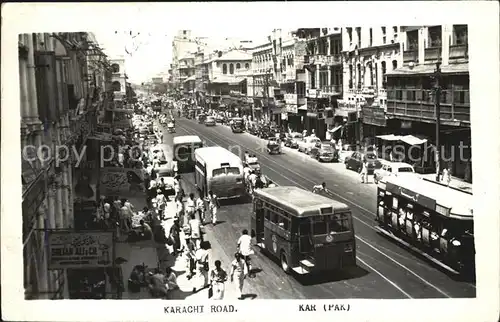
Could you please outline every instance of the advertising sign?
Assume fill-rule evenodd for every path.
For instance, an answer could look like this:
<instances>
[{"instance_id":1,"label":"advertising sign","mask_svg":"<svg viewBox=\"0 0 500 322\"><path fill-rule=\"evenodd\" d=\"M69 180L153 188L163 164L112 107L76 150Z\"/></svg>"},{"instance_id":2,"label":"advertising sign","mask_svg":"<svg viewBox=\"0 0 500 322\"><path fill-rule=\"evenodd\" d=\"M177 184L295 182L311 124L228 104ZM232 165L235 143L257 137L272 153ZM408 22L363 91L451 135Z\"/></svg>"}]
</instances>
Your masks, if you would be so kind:
<instances>
[{"instance_id":1,"label":"advertising sign","mask_svg":"<svg viewBox=\"0 0 500 322\"><path fill-rule=\"evenodd\" d=\"M144 177L141 169L112 167L106 167L101 169L100 176L100 190L101 194L111 196L119 196L123 197L132 196L145 191L144 182Z\"/></svg>"},{"instance_id":2,"label":"advertising sign","mask_svg":"<svg viewBox=\"0 0 500 322\"><path fill-rule=\"evenodd\" d=\"M48 265L51 270L57 269L109 267L113 265L114 244L113 241L113 232L91 232L55 231L48 231L49 260Z\"/></svg>"}]
</instances>

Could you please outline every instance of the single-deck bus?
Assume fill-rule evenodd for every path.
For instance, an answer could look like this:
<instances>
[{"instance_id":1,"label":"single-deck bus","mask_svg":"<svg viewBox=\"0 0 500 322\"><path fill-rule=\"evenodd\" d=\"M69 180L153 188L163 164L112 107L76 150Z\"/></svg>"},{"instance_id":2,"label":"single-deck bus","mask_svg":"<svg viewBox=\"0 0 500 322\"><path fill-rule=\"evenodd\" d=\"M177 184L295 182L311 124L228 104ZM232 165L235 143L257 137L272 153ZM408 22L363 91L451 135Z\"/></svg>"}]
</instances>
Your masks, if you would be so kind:
<instances>
[{"instance_id":1,"label":"single-deck bus","mask_svg":"<svg viewBox=\"0 0 500 322\"><path fill-rule=\"evenodd\" d=\"M259 189L254 192L253 211L251 217L251 231L256 240L258 245L280 261L282 269L287 273L293 271L299 274L305 274L338 269L345 269L356 265L356 253L354 229L352 215L350 209L347 205L321 195L293 186L280 186L269 188Z\"/></svg>"},{"instance_id":2,"label":"single-deck bus","mask_svg":"<svg viewBox=\"0 0 500 322\"><path fill-rule=\"evenodd\" d=\"M221 199L239 198L245 196L245 189L243 177L243 165L241 159L236 155L224 148L216 146L214 147L208 147L200 148L195 151L195 182L197 187L201 189L203 196L207 196L210 189L215 195Z\"/></svg>"},{"instance_id":3,"label":"single-deck bus","mask_svg":"<svg viewBox=\"0 0 500 322\"><path fill-rule=\"evenodd\" d=\"M377 208L376 219L378 223L377 230L400 243L454 274L473 274L475 267L475 255L473 225L472 194L423 179L410 177L394 177L390 176L382 179L378 185Z\"/></svg>"},{"instance_id":4,"label":"single-deck bus","mask_svg":"<svg viewBox=\"0 0 500 322\"><path fill-rule=\"evenodd\" d=\"M204 146L199 136L193 135L188 136L177 136L173 138L173 157L176 162L177 160L178 173L188 172L193 172L195 163L193 155L195 150Z\"/></svg>"}]
</instances>

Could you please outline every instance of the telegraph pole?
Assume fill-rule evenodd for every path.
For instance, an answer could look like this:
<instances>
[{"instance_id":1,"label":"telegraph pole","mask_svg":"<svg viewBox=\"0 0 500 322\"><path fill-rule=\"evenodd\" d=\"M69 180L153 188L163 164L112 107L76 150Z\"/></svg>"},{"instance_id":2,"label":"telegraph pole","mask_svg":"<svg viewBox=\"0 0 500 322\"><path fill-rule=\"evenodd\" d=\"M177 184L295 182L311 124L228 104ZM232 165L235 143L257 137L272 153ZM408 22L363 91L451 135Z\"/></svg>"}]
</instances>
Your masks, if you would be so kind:
<instances>
[{"instance_id":1,"label":"telegraph pole","mask_svg":"<svg viewBox=\"0 0 500 322\"><path fill-rule=\"evenodd\" d=\"M441 85L440 87L441 70L440 68L441 62L437 61L436 64L436 69L434 74L435 82L434 88L435 96L435 102L436 124L436 144L435 142L436 147L435 151L436 173L436 181L439 181L440 165L440 129L441 125L440 114L440 103Z\"/></svg>"},{"instance_id":2,"label":"telegraph pole","mask_svg":"<svg viewBox=\"0 0 500 322\"><path fill-rule=\"evenodd\" d=\"M268 116L270 122L271 120L271 114L269 108L269 97L268 93L269 87L269 74L272 70L270 67L268 70L267 68L264 78L264 97L267 109L267 112Z\"/></svg>"}]
</instances>

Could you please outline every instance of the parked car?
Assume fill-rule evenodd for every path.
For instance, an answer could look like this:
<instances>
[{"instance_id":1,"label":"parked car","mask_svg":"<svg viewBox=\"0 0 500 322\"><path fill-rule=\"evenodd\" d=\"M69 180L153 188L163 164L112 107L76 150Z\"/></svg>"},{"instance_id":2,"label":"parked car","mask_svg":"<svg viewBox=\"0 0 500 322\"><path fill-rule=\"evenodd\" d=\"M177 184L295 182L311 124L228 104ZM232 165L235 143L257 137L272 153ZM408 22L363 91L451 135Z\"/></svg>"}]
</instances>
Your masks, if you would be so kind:
<instances>
[{"instance_id":1,"label":"parked car","mask_svg":"<svg viewBox=\"0 0 500 322\"><path fill-rule=\"evenodd\" d=\"M412 165L406 163L400 162L392 162L382 161L382 168L374 170L374 182L377 183L383 178L387 176L402 176L400 175L407 176L405 175L414 176L418 176L415 171Z\"/></svg>"},{"instance_id":2,"label":"parked car","mask_svg":"<svg viewBox=\"0 0 500 322\"><path fill-rule=\"evenodd\" d=\"M264 139L268 139L272 137L274 138L274 134L271 129L268 125L262 125L259 129L259 137Z\"/></svg>"},{"instance_id":3,"label":"parked car","mask_svg":"<svg viewBox=\"0 0 500 322\"><path fill-rule=\"evenodd\" d=\"M382 166L382 164L374 153L364 153L355 151L354 153L345 159L344 164L345 162L346 169L351 169L361 173L363 162L367 160L368 174L373 174L376 169L380 169Z\"/></svg>"},{"instance_id":4,"label":"parked car","mask_svg":"<svg viewBox=\"0 0 500 322\"><path fill-rule=\"evenodd\" d=\"M224 121L224 116L222 115L217 115L215 118L216 122L219 123L223 123Z\"/></svg>"},{"instance_id":5,"label":"parked car","mask_svg":"<svg viewBox=\"0 0 500 322\"><path fill-rule=\"evenodd\" d=\"M297 132L293 132L293 133L287 135L285 139L285 146L296 149L297 147L298 149L298 142L303 138L302 134Z\"/></svg>"},{"instance_id":6,"label":"parked car","mask_svg":"<svg viewBox=\"0 0 500 322\"><path fill-rule=\"evenodd\" d=\"M323 162L331 162L338 161L338 155L337 151L331 144L327 143L320 143L312 149L311 153L313 157L315 157L318 161Z\"/></svg>"},{"instance_id":7,"label":"parked car","mask_svg":"<svg viewBox=\"0 0 500 322\"><path fill-rule=\"evenodd\" d=\"M216 124L216 118L212 116L207 116L204 122L205 126L215 126Z\"/></svg>"},{"instance_id":8,"label":"parked car","mask_svg":"<svg viewBox=\"0 0 500 322\"><path fill-rule=\"evenodd\" d=\"M321 144L321 140L318 137L314 136L309 136L301 139L298 143L298 151L301 152L305 152L306 154L310 154L312 149L315 148L316 144Z\"/></svg>"},{"instance_id":9,"label":"parked car","mask_svg":"<svg viewBox=\"0 0 500 322\"><path fill-rule=\"evenodd\" d=\"M260 170L260 163L258 162L258 158L254 156L247 157L245 161L251 169L256 170Z\"/></svg>"},{"instance_id":10,"label":"parked car","mask_svg":"<svg viewBox=\"0 0 500 322\"><path fill-rule=\"evenodd\" d=\"M270 154L275 154L273 153L280 154L281 154L281 143L277 138L273 137L270 137L267 144L267 152Z\"/></svg>"}]
</instances>

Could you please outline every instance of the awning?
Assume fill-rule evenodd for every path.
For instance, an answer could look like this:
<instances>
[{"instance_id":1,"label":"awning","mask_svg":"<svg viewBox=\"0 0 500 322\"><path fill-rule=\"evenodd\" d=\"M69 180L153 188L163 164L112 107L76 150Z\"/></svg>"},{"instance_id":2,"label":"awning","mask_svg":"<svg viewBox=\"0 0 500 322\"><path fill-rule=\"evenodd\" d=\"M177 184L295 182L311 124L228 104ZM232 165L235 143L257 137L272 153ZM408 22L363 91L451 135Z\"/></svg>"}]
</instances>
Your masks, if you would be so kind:
<instances>
[{"instance_id":1,"label":"awning","mask_svg":"<svg viewBox=\"0 0 500 322\"><path fill-rule=\"evenodd\" d=\"M303 106L299 106L298 109L299 110L307 110L307 105L301 105Z\"/></svg>"},{"instance_id":2,"label":"awning","mask_svg":"<svg viewBox=\"0 0 500 322\"><path fill-rule=\"evenodd\" d=\"M407 136L402 136L400 140L410 145L419 145L424 143L427 142L427 139L421 139L412 135L405 135Z\"/></svg>"},{"instance_id":3,"label":"awning","mask_svg":"<svg viewBox=\"0 0 500 322\"><path fill-rule=\"evenodd\" d=\"M391 135L380 135L376 137L386 141L397 141L401 139L401 136L397 136L393 134L389 134Z\"/></svg>"},{"instance_id":4,"label":"awning","mask_svg":"<svg viewBox=\"0 0 500 322\"><path fill-rule=\"evenodd\" d=\"M343 127L343 125L339 125L341 126L338 126L328 131L331 133L333 133L337 131Z\"/></svg>"},{"instance_id":5,"label":"awning","mask_svg":"<svg viewBox=\"0 0 500 322\"><path fill-rule=\"evenodd\" d=\"M196 76L195 75L191 75L191 76L187 78L184 82L184 83L189 81L193 81L196 80Z\"/></svg>"}]
</instances>

